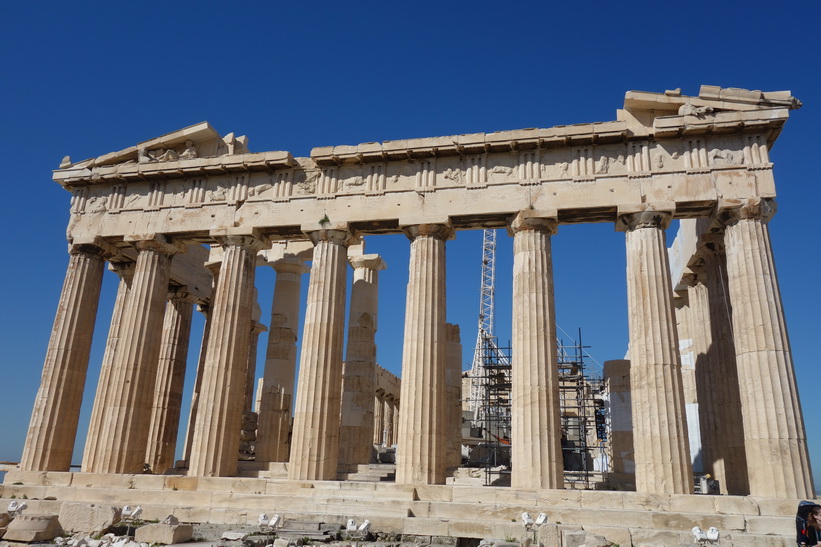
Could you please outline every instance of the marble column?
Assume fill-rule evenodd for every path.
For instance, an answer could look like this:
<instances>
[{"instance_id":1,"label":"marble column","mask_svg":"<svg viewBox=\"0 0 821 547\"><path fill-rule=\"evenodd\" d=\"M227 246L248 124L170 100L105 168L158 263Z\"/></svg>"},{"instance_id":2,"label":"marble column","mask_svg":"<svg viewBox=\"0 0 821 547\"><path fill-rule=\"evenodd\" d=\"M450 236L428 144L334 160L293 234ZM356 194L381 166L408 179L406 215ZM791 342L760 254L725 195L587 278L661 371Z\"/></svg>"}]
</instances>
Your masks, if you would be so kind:
<instances>
[{"instance_id":1,"label":"marble column","mask_svg":"<svg viewBox=\"0 0 821 547\"><path fill-rule=\"evenodd\" d=\"M791 352L771 248L767 222L774 211L774 204L768 200L752 201L736 206L728 205L723 214L726 220L725 242L729 293L732 306L733 339L735 345L749 480L750 494L759 497L790 498L809 498L815 495L808 454L802 414L794 373Z\"/></svg>"},{"instance_id":2,"label":"marble column","mask_svg":"<svg viewBox=\"0 0 821 547\"><path fill-rule=\"evenodd\" d=\"M216 288L212 296L213 303L210 318L210 327L189 463L189 476L231 476L236 474L244 398L255 289L254 284L257 251L269 244L256 230L244 228L229 228L211 234L223 248L223 256Z\"/></svg>"},{"instance_id":3,"label":"marble column","mask_svg":"<svg viewBox=\"0 0 821 547\"><path fill-rule=\"evenodd\" d=\"M296 347L301 289L301 276L309 270L302 260L296 257L286 257L276 261L271 264L276 274L264 373L259 400L259 418L257 436L256 461L284 462L288 461L290 445L291 409L296 371Z\"/></svg>"},{"instance_id":4,"label":"marble column","mask_svg":"<svg viewBox=\"0 0 821 547\"><path fill-rule=\"evenodd\" d=\"M300 364L289 467L289 478L293 480L334 480L337 475L342 377L342 361L347 266L346 262L347 248L352 241L351 234L341 228L312 230L308 234L315 246L309 283Z\"/></svg>"},{"instance_id":5,"label":"marble column","mask_svg":"<svg viewBox=\"0 0 821 547\"><path fill-rule=\"evenodd\" d=\"M108 406L109 388L111 381L112 368L119 343L122 318L133 278L135 264L131 262L110 263L109 268L119 276L119 282L100 371L85 444L81 470L86 473L96 469L96 461L98 454L98 448L97 439L103 437L101 428L104 415Z\"/></svg>"},{"instance_id":6,"label":"marble column","mask_svg":"<svg viewBox=\"0 0 821 547\"><path fill-rule=\"evenodd\" d=\"M377 328L378 296L378 272L386 267L382 258L375 254L351 256L349 261L354 270L348 326L348 337L346 355L343 371L339 457L339 467L347 470L359 464L367 464L371 460L374 417L373 396L375 385L376 350L375 335Z\"/></svg>"},{"instance_id":7,"label":"marble column","mask_svg":"<svg viewBox=\"0 0 821 547\"><path fill-rule=\"evenodd\" d=\"M630 339L629 347L636 486L638 492L650 494L688 494L694 491L684 401L678 340L672 300L672 288L664 230L672 217L669 212L654 210L623 211L620 207L617 228L626 232L628 318Z\"/></svg>"},{"instance_id":8,"label":"marble column","mask_svg":"<svg viewBox=\"0 0 821 547\"><path fill-rule=\"evenodd\" d=\"M447 469L457 469L461 464L462 436L461 432L462 410L461 397L462 347L460 339L460 330L458 325L446 323L446 399L448 428L447 433ZM391 400L391 410L395 401ZM391 420L391 430L393 420Z\"/></svg>"},{"instance_id":9,"label":"marble column","mask_svg":"<svg viewBox=\"0 0 821 547\"><path fill-rule=\"evenodd\" d=\"M145 459L154 473L163 473L174 465L177 437L180 419L182 398L193 310L193 297L183 288L178 288L171 293L166 304L157 374L147 450Z\"/></svg>"},{"instance_id":10,"label":"marble column","mask_svg":"<svg viewBox=\"0 0 821 547\"><path fill-rule=\"evenodd\" d=\"M69 471L79 419L81 405L104 269L103 250L91 245L72 245L69 250L70 257L44 363L40 386L36 398L20 465L22 471Z\"/></svg>"},{"instance_id":11,"label":"marble column","mask_svg":"<svg viewBox=\"0 0 821 547\"><path fill-rule=\"evenodd\" d=\"M194 433L194 425L196 421L197 412L202 385L202 380L204 371L205 359L210 331L210 306L207 304L199 304L197 310L205 316L205 322L200 347L200 351L197 363L197 367L190 406L185 439L185 444L182 455L184 464L186 468L189 460L193 443ZM215 289L216 284L212 285Z\"/></svg>"},{"instance_id":12,"label":"marble column","mask_svg":"<svg viewBox=\"0 0 821 547\"><path fill-rule=\"evenodd\" d=\"M393 443L396 444L398 440L398 433L400 413L400 400L397 398L395 396L392 402L393 412L393 419L391 424L392 432Z\"/></svg>"},{"instance_id":13,"label":"marble column","mask_svg":"<svg viewBox=\"0 0 821 547\"><path fill-rule=\"evenodd\" d=\"M713 441L715 446L710 455L713 465L714 475L719 479L722 493L733 495L749 495L749 485L742 413L735 348L733 340L732 317L726 268L726 258L723 245L723 233L710 238L702 250L704 261L711 334L710 363L713 368L711 378L715 412L713 420L716 431Z\"/></svg>"},{"instance_id":14,"label":"marble column","mask_svg":"<svg viewBox=\"0 0 821 547\"><path fill-rule=\"evenodd\" d=\"M443 484L445 480L446 462L445 436L446 432L445 381L446 357L445 350L446 294L445 290L446 274L445 241L453 236L453 228L449 224L423 224L407 226L404 230L411 242L405 321L400 398L402 402L399 424L396 478L396 484Z\"/></svg>"},{"instance_id":15,"label":"marble column","mask_svg":"<svg viewBox=\"0 0 821 547\"><path fill-rule=\"evenodd\" d=\"M383 434L384 444L388 447L392 446L396 441L394 438L392 425L394 421L394 397L390 394L386 394L384 398L384 405L383 414L384 418L383 423Z\"/></svg>"},{"instance_id":16,"label":"marble column","mask_svg":"<svg viewBox=\"0 0 821 547\"><path fill-rule=\"evenodd\" d=\"M373 426L374 430L373 441L374 444L382 445L384 441L385 416L384 413L384 392L378 390L374 395L374 417Z\"/></svg>"},{"instance_id":17,"label":"marble column","mask_svg":"<svg viewBox=\"0 0 821 547\"><path fill-rule=\"evenodd\" d=\"M562 489L564 484L561 444L561 426L559 404L558 362L556 341L551 239L557 228L557 221L552 214L550 218L538 217L533 211L522 211L512 219L509 229L514 238L512 345L511 436L511 487L522 489Z\"/></svg>"},{"instance_id":18,"label":"marble column","mask_svg":"<svg viewBox=\"0 0 821 547\"><path fill-rule=\"evenodd\" d=\"M168 243L164 236L158 235L151 239L140 239L132 241L138 252L134 275L121 320L119 341L112 365L100 430L94 438L90 432L88 440L97 449L92 472L105 473L142 473L144 466L159 358L164 313L169 281L171 255L184 250L183 245Z\"/></svg>"}]
</instances>

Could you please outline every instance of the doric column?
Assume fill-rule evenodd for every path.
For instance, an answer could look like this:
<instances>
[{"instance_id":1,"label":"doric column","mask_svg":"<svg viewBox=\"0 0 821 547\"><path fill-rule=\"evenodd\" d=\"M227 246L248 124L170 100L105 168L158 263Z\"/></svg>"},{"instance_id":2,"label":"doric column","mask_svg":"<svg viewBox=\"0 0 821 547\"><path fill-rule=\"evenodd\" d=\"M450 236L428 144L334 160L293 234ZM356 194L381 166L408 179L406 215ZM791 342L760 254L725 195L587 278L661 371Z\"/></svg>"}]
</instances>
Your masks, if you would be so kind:
<instances>
[{"instance_id":1,"label":"doric column","mask_svg":"<svg viewBox=\"0 0 821 547\"><path fill-rule=\"evenodd\" d=\"M373 439L373 443L380 445L384 443L384 430L385 426L384 405L384 392L380 391L375 392L373 397L374 401Z\"/></svg>"},{"instance_id":2,"label":"doric column","mask_svg":"<svg viewBox=\"0 0 821 547\"><path fill-rule=\"evenodd\" d=\"M386 394L384 398L384 403L383 414L384 418L383 423L383 434L384 444L389 447L395 444L392 425L394 420L394 397L390 394Z\"/></svg>"},{"instance_id":3,"label":"doric column","mask_svg":"<svg viewBox=\"0 0 821 547\"><path fill-rule=\"evenodd\" d=\"M90 472L95 469L99 450L102 441L105 437L101 429L108 402L111 379L112 369L119 342L122 318L134 273L134 263L130 262L110 263L109 268L119 276L119 283L100 371L85 444L82 464L81 468L83 472Z\"/></svg>"},{"instance_id":4,"label":"doric column","mask_svg":"<svg viewBox=\"0 0 821 547\"><path fill-rule=\"evenodd\" d=\"M703 274L693 272L682 280L686 285L686 291L682 297L678 297L674 300L680 351L682 383L687 420L690 453L694 472L709 473L716 476L710 463L712 457L710 453L715 445L713 437L714 425L714 396L711 380L714 369L711 359L711 335L707 289L702 280Z\"/></svg>"},{"instance_id":5,"label":"doric column","mask_svg":"<svg viewBox=\"0 0 821 547\"><path fill-rule=\"evenodd\" d=\"M70 258L44 363L40 386L36 398L20 466L23 471L68 471L70 467L86 375L104 268L103 250L91 245L72 245L69 250Z\"/></svg>"},{"instance_id":6,"label":"doric column","mask_svg":"<svg viewBox=\"0 0 821 547\"><path fill-rule=\"evenodd\" d=\"M411 242L403 350L401 393L402 406L399 424L396 484L444 484L446 464L445 435L446 427L445 388L445 324L446 320L445 285L446 278L445 241L453 236L453 229L449 224L422 224L407 226L404 230Z\"/></svg>"},{"instance_id":7,"label":"doric column","mask_svg":"<svg viewBox=\"0 0 821 547\"><path fill-rule=\"evenodd\" d=\"M193 443L194 433L194 426L196 422L197 412L202 386L202 381L204 369L211 323L210 318L210 306L207 304L201 304L197 306L197 310L205 316L205 322L200 347L200 351L197 363L197 367L190 406L185 439L185 445L182 456L186 467L189 460ZM212 270L215 277L213 287L215 290L218 272Z\"/></svg>"},{"instance_id":8,"label":"doric column","mask_svg":"<svg viewBox=\"0 0 821 547\"><path fill-rule=\"evenodd\" d=\"M448 426L447 433L447 468L452 469L461 466L461 448L462 444L461 423L462 419L461 398L462 347L460 339L460 330L458 325L446 323L446 393L447 419ZM391 399L391 411L395 403ZM393 420L391 420L391 430Z\"/></svg>"},{"instance_id":9,"label":"doric column","mask_svg":"<svg viewBox=\"0 0 821 547\"><path fill-rule=\"evenodd\" d=\"M184 250L181 245L168 243L163 236L157 235L150 239L136 239L132 242L138 251L133 280L121 320L119 341L111 369L110 382L99 436L96 461L92 471L102 473L141 473L144 466L160 351L165 306L168 290L171 255Z\"/></svg>"},{"instance_id":10,"label":"doric column","mask_svg":"<svg viewBox=\"0 0 821 547\"><path fill-rule=\"evenodd\" d=\"M637 491L643 493L692 493L693 487L677 334L672 301L672 286L664 230L671 218L671 213L659 210L624 210L620 208L617 228L626 232L628 317L630 340L630 374L635 451L636 483Z\"/></svg>"},{"instance_id":11,"label":"doric column","mask_svg":"<svg viewBox=\"0 0 821 547\"><path fill-rule=\"evenodd\" d=\"M145 461L155 473L162 473L174 466L177 436L180 419L182 397L191 325L193 313L193 297L182 287L170 293L165 310L159 360L149 434L149 438Z\"/></svg>"},{"instance_id":12,"label":"doric column","mask_svg":"<svg viewBox=\"0 0 821 547\"><path fill-rule=\"evenodd\" d=\"M223 257L210 315L211 321L189 463L189 476L230 476L236 473L243 408L245 400L245 387L254 296L255 263L257 251L269 244L255 230L244 228L227 228L211 234L223 248Z\"/></svg>"},{"instance_id":13,"label":"doric column","mask_svg":"<svg viewBox=\"0 0 821 547\"><path fill-rule=\"evenodd\" d=\"M315 246L309 283L294 420L289 470L291 480L331 480L336 478L339 446L340 407L342 386L342 360L346 282L346 250L352 239L348 230L341 226L336 229L309 230L308 234Z\"/></svg>"},{"instance_id":14,"label":"doric column","mask_svg":"<svg viewBox=\"0 0 821 547\"><path fill-rule=\"evenodd\" d=\"M256 386L256 374L257 350L260 334L267 331L267 327L256 319L252 319L251 324L251 331L249 337L249 346L248 359L246 367L246 377L245 381L243 410L254 412L254 390ZM255 302L257 298L255 295Z\"/></svg>"},{"instance_id":15,"label":"doric column","mask_svg":"<svg viewBox=\"0 0 821 547\"><path fill-rule=\"evenodd\" d=\"M393 410L392 421L390 425L391 429L392 437L392 444L396 444L398 439L398 433L400 413L400 402L398 398L394 396L392 400L392 406Z\"/></svg>"},{"instance_id":16,"label":"doric column","mask_svg":"<svg viewBox=\"0 0 821 547\"><path fill-rule=\"evenodd\" d=\"M348 335L346 355L343 371L339 458L339 465L346 468L360 464L367 464L371 459L374 417L373 398L375 383L376 352L375 335L377 328L378 296L378 272L386 267L382 258L375 254L352 256L349 261L354 270L348 326Z\"/></svg>"},{"instance_id":17,"label":"doric column","mask_svg":"<svg viewBox=\"0 0 821 547\"><path fill-rule=\"evenodd\" d=\"M814 497L814 490L808 455L802 414L794 374L791 352L772 253L767 224L774 210L774 204L766 200L751 201L741 204L727 204L723 213L726 219L725 242L729 292L732 305L733 338L735 345L746 451L751 495L760 497L801 498Z\"/></svg>"},{"instance_id":18,"label":"doric column","mask_svg":"<svg viewBox=\"0 0 821 547\"><path fill-rule=\"evenodd\" d=\"M263 381L261 386L256 452L256 461L286 462L289 455L289 438L291 422L291 406L295 381L296 361L296 347L301 288L301 276L309 270L301 259L294 257L286 257L271 263L276 275Z\"/></svg>"},{"instance_id":19,"label":"doric column","mask_svg":"<svg viewBox=\"0 0 821 547\"><path fill-rule=\"evenodd\" d=\"M514 239L513 289L511 426L512 430L511 464L512 468L511 487L532 489L563 488L564 480L561 447L561 425L559 409L559 390L551 244L550 236L556 232L557 222L555 215L540 218L532 211L522 211L515 216L509 226Z\"/></svg>"},{"instance_id":20,"label":"doric column","mask_svg":"<svg viewBox=\"0 0 821 547\"><path fill-rule=\"evenodd\" d=\"M714 411L712 421L716 431L711 440L715 444L710 454L714 474L720 482L722 492L732 495L746 495L750 493L748 476L744 433L735 349L733 340L732 317L722 233L714 237L708 236L708 242L702 249L708 298L710 334L709 362L713 370L710 379L715 400L712 404Z\"/></svg>"}]
</instances>

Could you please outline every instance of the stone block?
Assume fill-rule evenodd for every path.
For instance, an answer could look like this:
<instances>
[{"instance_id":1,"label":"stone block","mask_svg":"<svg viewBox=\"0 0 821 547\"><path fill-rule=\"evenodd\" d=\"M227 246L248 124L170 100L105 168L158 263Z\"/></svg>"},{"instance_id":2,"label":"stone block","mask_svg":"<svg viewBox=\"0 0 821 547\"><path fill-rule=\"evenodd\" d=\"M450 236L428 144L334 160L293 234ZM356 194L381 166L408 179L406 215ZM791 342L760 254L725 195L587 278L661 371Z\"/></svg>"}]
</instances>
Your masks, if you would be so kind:
<instances>
[{"instance_id":1,"label":"stone block","mask_svg":"<svg viewBox=\"0 0 821 547\"><path fill-rule=\"evenodd\" d=\"M539 547L550 547L560 545L559 538L559 527L555 524L545 524L538 528L537 536Z\"/></svg>"},{"instance_id":2,"label":"stone block","mask_svg":"<svg viewBox=\"0 0 821 547\"><path fill-rule=\"evenodd\" d=\"M746 522L746 532L753 534L775 534L782 535L795 534L795 517L767 517L758 516L754 517L747 517Z\"/></svg>"},{"instance_id":3,"label":"stone block","mask_svg":"<svg viewBox=\"0 0 821 547\"><path fill-rule=\"evenodd\" d=\"M778 499L766 498L751 498L757 502L759 509L759 514L765 516L795 516L798 504L801 500Z\"/></svg>"},{"instance_id":4,"label":"stone block","mask_svg":"<svg viewBox=\"0 0 821 547\"><path fill-rule=\"evenodd\" d=\"M57 515L40 515L22 514L14 518L9 524L3 539L6 541L29 542L47 542L52 540L63 533Z\"/></svg>"},{"instance_id":5,"label":"stone block","mask_svg":"<svg viewBox=\"0 0 821 547\"><path fill-rule=\"evenodd\" d=\"M59 521L63 531L74 533L83 533L87 535L93 535L103 533L121 518L121 509L115 506L79 503L63 503L60 508L59 515Z\"/></svg>"},{"instance_id":6,"label":"stone block","mask_svg":"<svg viewBox=\"0 0 821 547\"><path fill-rule=\"evenodd\" d=\"M717 512L716 507L717 499L722 496L702 495L676 495L671 497L670 502L668 505L668 510L676 512L701 513L713 514Z\"/></svg>"},{"instance_id":7,"label":"stone block","mask_svg":"<svg viewBox=\"0 0 821 547\"><path fill-rule=\"evenodd\" d=\"M759 515L759 506L755 499L741 496L716 496L716 512L720 514Z\"/></svg>"},{"instance_id":8,"label":"stone block","mask_svg":"<svg viewBox=\"0 0 821 547\"><path fill-rule=\"evenodd\" d=\"M158 524L150 524L137 528L135 532L135 541L139 543L158 544L173 544L186 542L192 539L193 535L193 526L190 524L178 524L174 525L170 524L156 523Z\"/></svg>"},{"instance_id":9,"label":"stone block","mask_svg":"<svg viewBox=\"0 0 821 547\"><path fill-rule=\"evenodd\" d=\"M449 524L447 520L409 518L404 522L403 534L424 535L448 535L449 531Z\"/></svg>"},{"instance_id":10,"label":"stone block","mask_svg":"<svg viewBox=\"0 0 821 547\"><path fill-rule=\"evenodd\" d=\"M683 531L663 530L641 529L630 529L633 547L651 547L668 546L693 545L693 536L690 529Z\"/></svg>"},{"instance_id":11,"label":"stone block","mask_svg":"<svg viewBox=\"0 0 821 547\"><path fill-rule=\"evenodd\" d=\"M623 546L627 546L631 544L631 535L628 528L596 526L585 526L585 530L597 536L605 538L611 544Z\"/></svg>"},{"instance_id":12,"label":"stone block","mask_svg":"<svg viewBox=\"0 0 821 547\"><path fill-rule=\"evenodd\" d=\"M581 507L588 509L619 509L623 508L624 500L625 496L630 493L619 492L599 491L580 491Z\"/></svg>"}]
</instances>

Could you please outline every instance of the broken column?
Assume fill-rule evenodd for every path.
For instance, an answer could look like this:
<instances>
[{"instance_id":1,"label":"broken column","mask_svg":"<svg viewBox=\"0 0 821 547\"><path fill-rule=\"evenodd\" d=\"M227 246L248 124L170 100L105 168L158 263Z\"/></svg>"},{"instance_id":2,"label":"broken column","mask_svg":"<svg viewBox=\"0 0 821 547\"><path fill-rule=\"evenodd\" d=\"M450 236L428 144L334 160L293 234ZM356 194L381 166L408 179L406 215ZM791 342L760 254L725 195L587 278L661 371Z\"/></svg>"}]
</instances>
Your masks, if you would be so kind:
<instances>
[{"instance_id":1,"label":"broken column","mask_svg":"<svg viewBox=\"0 0 821 547\"><path fill-rule=\"evenodd\" d=\"M369 463L371 458L374 416L373 403L374 399L376 354L375 335L377 328L378 296L378 272L385 268L385 263L378 254L362 254L349 257L349 261L354 270L348 327L348 339L342 386L339 467L347 469L357 465Z\"/></svg>"},{"instance_id":2,"label":"broken column","mask_svg":"<svg viewBox=\"0 0 821 547\"><path fill-rule=\"evenodd\" d=\"M302 260L294 256L286 256L276 260L271 264L276 274L264 373L259 400L259 422L257 434L256 461L283 462L288 461L290 447L289 440L291 424L291 410L296 372L296 347L301 288L301 276L309 270Z\"/></svg>"}]
</instances>

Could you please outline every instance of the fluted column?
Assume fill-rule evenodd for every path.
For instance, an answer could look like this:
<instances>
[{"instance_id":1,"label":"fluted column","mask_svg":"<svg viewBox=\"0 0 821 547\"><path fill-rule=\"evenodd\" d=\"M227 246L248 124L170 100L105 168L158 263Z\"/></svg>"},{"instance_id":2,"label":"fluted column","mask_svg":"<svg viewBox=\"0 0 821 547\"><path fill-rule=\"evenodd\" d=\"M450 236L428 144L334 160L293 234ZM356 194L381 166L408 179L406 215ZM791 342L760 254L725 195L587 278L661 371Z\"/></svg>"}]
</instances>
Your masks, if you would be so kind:
<instances>
[{"instance_id":1,"label":"fluted column","mask_svg":"<svg viewBox=\"0 0 821 547\"><path fill-rule=\"evenodd\" d=\"M171 255L185 249L181 246L168 243L163 236L158 235L151 239L140 239L133 242L138 252L132 284L121 320L120 338L111 368L110 382L97 444L97 456L92 471L102 473L141 473L144 466L159 358L164 312L168 288Z\"/></svg>"},{"instance_id":2,"label":"fluted column","mask_svg":"<svg viewBox=\"0 0 821 547\"><path fill-rule=\"evenodd\" d=\"M308 291L290 457L289 478L296 480L331 480L336 478L338 461L341 392L342 388L342 361L346 282L346 250L351 241L351 234L346 229L320 229L307 233L315 245Z\"/></svg>"},{"instance_id":3,"label":"fluted column","mask_svg":"<svg viewBox=\"0 0 821 547\"><path fill-rule=\"evenodd\" d=\"M766 200L752 201L738 206L729 205L725 212L726 217L725 242L729 292L732 305L733 337L736 351L745 444L749 476L750 494L754 496L786 498L806 498L815 496L802 415L794 374L791 352L772 253L767 224L775 205Z\"/></svg>"},{"instance_id":4,"label":"fluted column","mask_svg":"<svg viewBox=\"0 0 821 547\"><path fill-rule=\"evenodd\" d=\"M462 347L460 339L460 330L458 325L446 323L446 387L447 425L447 468L452 469L461 466L461 448L462 444L461 423L462 419L461 398ZM390 429L392 430L393 422L393 411L391 417ZM391 411L396 403L391 399Z\"/></svg>"},{"instance_id":5,"label":"fluted column","mask_svg":"<svg viewBox=\"0 0 821 547\"><path fill-rule=\"evenodd\" d=\"M189 463L189 476L230 476L236 474L243 408L245 400L245 387L254 296L255 263L257 251L268 244L256 231L243 228L229 228L211 234L223 247L223 256L210 317L211 321Z\"/></svg>"},{"instance_id":6,"label":"fluted column","mask_svg":"<svg viewBox=\"0 0 821 547\"><path fill-rule=\"evenodd\" d=\"M296 372L296 347L301 288L301 276L309 270L301 259L295 257L285 257L272 263L276 275L263 381L258 397L260 401L256 451L256 461L284 462L288 460L290 447L289 440L291 421L291 408Z\"/></svg>"},{"instance_id":7,"label":"fluted column","mask_svg":"<svg viewBox=\"0 0 821 547\"><path fill-rule=\"evenodd\" d=\"M377 328L378 296L378 272L386 267L381 257L375 254L352 256L349 261L354 270L348 326L348 337L346 355L343 371L339 458L340 468L369 463L371 459L374 417L373 398L375 383L376 352L375 335Z\"/></svg>"},{"instance_id":8,"label":"fluted column","mask_svg":"<svg viewBox=\"0 0 821 547\"><path fill-rule=\"evenodd\" d=\"M720 481L722 493L733 495L746 495L750 492L749 485L743 423L735 349L733 338L731 305L727 283L726 260L723 244L723 234L717 234L703 248L711 334L710 361L713 371L711 377L715 414L712 418L716 429L714 448L711 452L714 474Z\"/></svg>"},{"instance_id":9,"label":"fluted column","mask_svg":"<svg viewBox=\"0 0 821 547\"><path fill-rule=\"evenodd\" d=\"M445 285L446 276L445 243L454 233L450 224L421 224L406 227L405 232L411 241L403 351L401 393L402 406L399 424L396 480L396 484L444 484L446 463L445 436L446 426L445 389L445 324L446 320Z\"/></svg>"},{"instance_id":10,"label":"fluted column","mask_svg":"<svg viewBox=\"0 0 821 547\"><path fill-rule=\"evenodd\" d=\"M374 414L373 429L374 427L373 443L380 445L384 443L384 430L385 426L384 405L384 392L378 390L374 395Z\"/></svg>"},{"instance_id":11,"label":"fluted column","mask_svg":"<svg viewBox=\"0 0 821 547\"><path fill-rule=\"evenodd\" d=\"M165 310L159 360L149 434L149 438L145 461L155 473L161 473L174 466L177 436L180 421L182 397L193 310L193 297L181 287L170 294Z\"/></svg>"},{"instance_id":12,"label":"fluted column","mask_svg":"<svg viewBox=\"0 0 821 547\"><path fill-rule=\"evenodd\" d=\"M44 363L40 386L36 397L20 466L23 471L66 471L70 468L86 375L104 268L103 251L97 247L88 245L72 245L69 250L70 257Z\"/></svg>"},{"instance_id":13,"label":"fluted column","mask_svg":"<svg viewBox=\"0 0 821 547\"><path fill-rule=\"evenodd\" d=\"M197 310L205 316L205 322L200 347L200 351L197 363L197 367L190 406L185 439L185 445L183 451L183 459L186 467L189 460L193 443L194 434L194 430L202 385L202 381L204 373L204 369L211 323L210 318L210 305L206 304L201 304L197 306ZM214 271L215 281L211 288L216 289L216 279L218 272Z\"/></svg>"},{"instance_id":14,"label":"fluted column","mask_svg":"<svg viewBox=\"0 0 821 547\"><path fill-rule=\"evenodd\" d=\"M392 415L392 420L389 426L391 428L392 440L392 444L396 444L398 441L398 435L400 412L400 402L398 398L394 396L392 403L393 414Z\"/></svg>"},{"instance_id":15,"label":"fluted column","mask_svg":"<svg viewBox=\"0 0 821 547\"><path fill-rule=\"evenodd\" d=\"M620 209L617 228L626 232L628 317L630 340L630 377L635 450L636 483L637 491L643 493L692 493L693 485L675 318L673 309L671 279L664 230L671 218L670 212L652 210L624 211Z\"/></svg>"},{"instance_id":16,"label":"fluted column","mask_svg":"<svg viewBox=\"0 0 821 547\"><path fill-rule=\"evenodd\" d=\"M532 211L522 211L510 222L510 231L514 237L513 289L511 423L512 433L511 462L511 487L532 489L563 488L564 481L561 448L561 426L559 408L559 388L553 288L552 253L550 236L557 231L556 217L540 218Z\"/></svg>"},{"instance_id":17,"label":"fluted column","mask_svg":"<svg viewBox=\"0 0 821 547\"><path fill-rule=\"evenodd\" d=\"M119 343L122 318L134 273L134 263L130 262L110 263L109 269L115 272L120 279L110 322L107 340L101 366L84 448L84 454L81 468L83 472L89 472L96 468L100 440L105 438L101 429L108 402L111 380L112 368Z\"/></svg>"}]
</instances>

